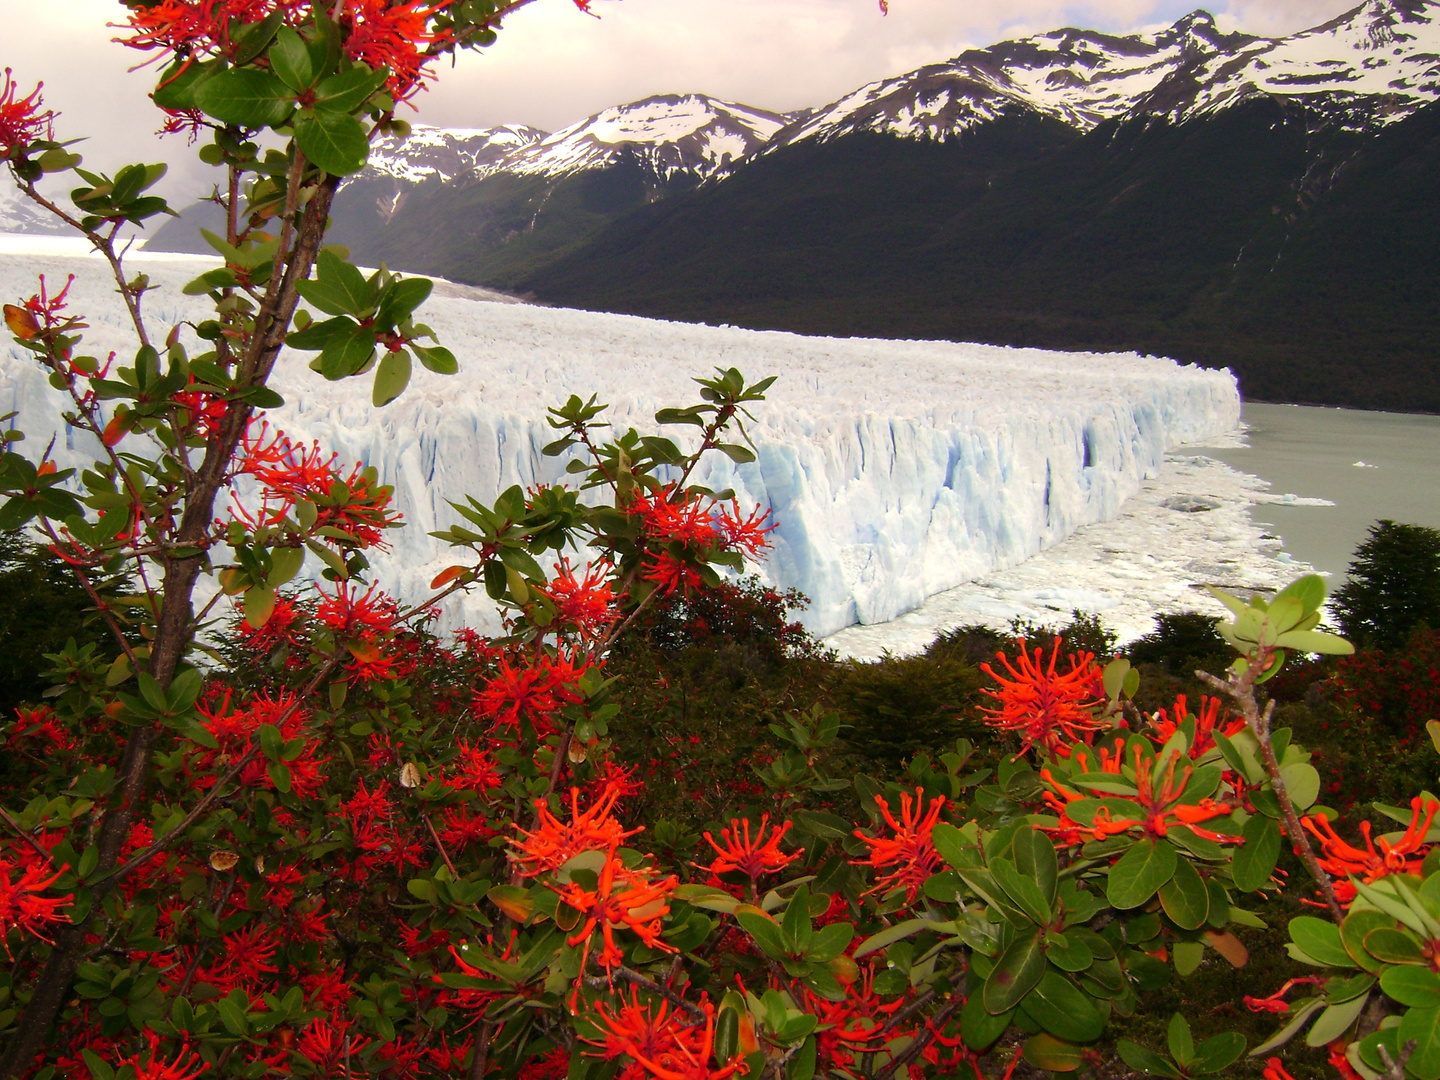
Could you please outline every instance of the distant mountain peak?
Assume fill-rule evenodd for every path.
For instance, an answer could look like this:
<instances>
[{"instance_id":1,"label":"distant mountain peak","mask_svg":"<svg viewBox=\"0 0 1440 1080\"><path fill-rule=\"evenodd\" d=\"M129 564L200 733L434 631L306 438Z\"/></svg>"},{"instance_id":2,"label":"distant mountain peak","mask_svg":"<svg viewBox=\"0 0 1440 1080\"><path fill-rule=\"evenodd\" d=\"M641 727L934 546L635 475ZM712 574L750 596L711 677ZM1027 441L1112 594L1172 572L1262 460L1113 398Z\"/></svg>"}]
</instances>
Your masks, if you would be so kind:
<instances>
[{"instance_id":1,"label":"distant mountain peak","mask_svg":"<svg viewBox=\"0 0 1440 1080\"><path fill-rule=\"evenodd\" d=\"M510 172L561 175L612 164L626 150L636 152L664 177L682 171L708 177L759 150L788 122L783 115L697 93L656 95L607 109L517 151L496 167Z\"/></svg>"}]
</instances>

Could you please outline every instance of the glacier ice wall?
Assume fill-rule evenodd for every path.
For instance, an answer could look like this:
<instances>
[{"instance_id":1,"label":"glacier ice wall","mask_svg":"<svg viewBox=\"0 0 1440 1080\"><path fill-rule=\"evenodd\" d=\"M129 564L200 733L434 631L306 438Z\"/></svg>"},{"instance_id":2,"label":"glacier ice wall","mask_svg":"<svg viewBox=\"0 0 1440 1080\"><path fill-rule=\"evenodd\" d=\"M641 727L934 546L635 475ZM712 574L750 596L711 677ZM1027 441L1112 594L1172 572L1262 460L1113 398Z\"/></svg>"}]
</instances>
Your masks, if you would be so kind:
<instances>
[{"instance_id":1,"label":"glacier ice wall","mask_svg":"<svg viewBox=\"0 0 1440 1080\"><path fill-rule=\"evenodd\" d=\"M1167 448L1233 429L1239 422L1238 386L1230 374L1133 354L1062 353L950 343L811 338L462 299L433 299L423 316L461 361L462 373L445 379L420 370L404 397L382 410L371 407L368 378L328 384L295 356L283 357L275 385L288 402L270 418L294 437L320 443L379 470L407 521L376 568L406 599L419 599L433 575L453 560L428 533L457 520L447 501L470 493L487 502L505 487L559 480L565 463L540 453L552 436L544 410L574 393L611 403L611 421L652 431L655 409L697 400L691 377L734 365L751 379L780 376L749 427L759 460L739 467L716 455L698 478L715 488L734 487L743 508L770 506L778 522L773 553L757 570L774 585L799 588L812 599L803 622L822 636L854 623L882 622L916 607L924 598L994 570L1014 566L1086 525L1111 519L1145 479L1157 475ZM33 293L36 272L54 282L73 272L72 309L88 315L87 352L133 354L119 302L95 257L0 254L0 284L7 300ZM13 411L34 452L55 433L60 398L25 352L12 343L0 355L0 411ZM175 255L138 264L160 288L146 298L149 316L161 337L178 321L201 318L205 306L178 290L205 262ZM73 432L61 431L56 444L63 465L88 462L94 449ZM493 617L483 596L463 598L445 620L486 623Z\"/></svg>"}]
</instances>

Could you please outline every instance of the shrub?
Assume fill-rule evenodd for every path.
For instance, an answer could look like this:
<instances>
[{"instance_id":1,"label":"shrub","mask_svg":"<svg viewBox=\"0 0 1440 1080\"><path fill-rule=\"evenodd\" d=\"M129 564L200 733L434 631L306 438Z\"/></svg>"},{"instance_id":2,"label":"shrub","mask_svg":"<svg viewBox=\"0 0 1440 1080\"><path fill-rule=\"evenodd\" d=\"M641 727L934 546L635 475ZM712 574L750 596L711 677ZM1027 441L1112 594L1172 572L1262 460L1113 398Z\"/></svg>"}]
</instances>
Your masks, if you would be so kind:
<instances>
[{"instance_id":1,"label":"shrub","mask_svg":"<svg viewBox=\"0 0 1440 1080\"><path fill-rule=\"evenodd\" d=\"M1371 642L1386 650L1401 646L1418 625L1440 628L1440 530L1382 519L1370 528L1368 537L1358 548L1349 568L1347 583L1335 592L1333 603L1342 632L1358 641Z\"/></svg>"}]
</instances>

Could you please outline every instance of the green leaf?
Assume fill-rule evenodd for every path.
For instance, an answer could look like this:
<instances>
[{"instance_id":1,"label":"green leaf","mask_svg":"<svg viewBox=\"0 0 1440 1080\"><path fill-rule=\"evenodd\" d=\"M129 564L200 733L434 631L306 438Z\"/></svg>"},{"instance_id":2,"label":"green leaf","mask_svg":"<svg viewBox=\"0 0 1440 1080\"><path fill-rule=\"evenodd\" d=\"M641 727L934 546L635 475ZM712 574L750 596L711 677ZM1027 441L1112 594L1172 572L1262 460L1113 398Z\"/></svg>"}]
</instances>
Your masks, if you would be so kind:
<instances>
[{"instance_id":1,"label":"green leaf","mask_svg":"<svg viewBox=\"0 0 1440 1080\"><path fill-rule=\"evenodd\" d=\"M1353 645L1342 637L1311 630L1303 631L1297 630L1280 634L1275 644L1279 647L1302 653L1314 653L1328 655L1352 655L1355 651Z\"/></svg>"},{"instance_id":2,"label":"green leaf","mask_svg":"<svg viewBox=\"0 0 1440 1080\"><path fill-rule=\"evenodd\" d=\"M1262 814L1255 814L1248 819L1242 829L1243 844L1234 854L1231 869L1236 888L1243 892L1251 892L1262 888L1269 880L1274 871L1281 848L1281 832L1277 822Z\"/></svg>"},{"instance_id":3,"label":"green leaf","mask_svg":"<svg viewBox=\"0 0 1440 1080\"><path fill-rule=\"evenodd\" d=\"M195 93L201 83L219 73L221 69L218 62L203 63L192 60L178 60L163 72L152 95L155 104L162 108L180 110L196 108Z\"/></svg>"},{"instance_id":4,"label":"green leaf","mask_svg":"<svg viewBox=\"0 0 1440 1080\"><path fill-rule=\"evenodd\" d=\"M1039 983L1048 968L1038 933L1018 936L998 959L983 988L983 1004L993 1016L1010 1011Z\"/></svg>"},{"instance_id":5,"label":"green leaf","mask_svg":"<svg viewBox=\"0 0 1440 1080\"><path fill-rule=\"evenodd\" d=\"M1134 1042L1122 1039L1118 1042L1117 1049L1120 1056L1131 1068L1146 1074L1178 1079L1182 1075L1179 1070L1164 1057Z\"/></svg>"},{"instance_id":6,"label":"green leaf","mask_svg":"<svg viewBox=\"0 0 1440 1080\"><path fill-rule=\"evenodd\" d=\"M1292 582L1279 592L1276 597L1276 601L1288 597L1294 597L1301 601L1303 610L1307 615L1318 610L1325 600L1326 590L1324 579L1318 575L1304 575Z\"/></svg>"},{"instance_id":7,"label":"green leaf","mask_svg":"<svg viewBox=\"0 0 1440 1080\"><path fill-rule=\"evenodd\" d=\"M1036 925L1048 925L1052 919L1050 906L1036 882L1024 876L1006 859L995 859L990 866L992 875L1016 906Z\"/></svg>"},{"instance_id":8,"label":"green leaf","mask_svg":"<svg viewBox=\"0 0 1440 1080\"><path fill-rule=\"evenodd\" d=\"M229 68L201 82L194 88L193 95L196 106L202 111L224 123L256 129L281 124L293 110L294 95L279 78L268 72L252 68Z\"/></svg>"},{"instance_id":9,"label":"green leaf","mask_svg":"<svg viewBox=\"0 0 1440 1080\"><path fill-rule=\"evenodd\" d=\"M317 87L315 96L316 104L326 111L341 113L349 113L361 106L380 89L384 86L388 73L383 69L373 71L359 64L348 70L337 74L323 80Z\"/></svg>"},{"instance_id":10,"label":"green leaf","mask_svg":"<svg viewBox=\"0 0 1440 1080\"><path fill-rule=\"evenodd\" d=\"M382 357L375 374L372 400L375 407L383 407L400 396L408 385L411 375L412 366L409 354L404 349L397 351L386 351Z\"/></svg>"},{"instance_id":11,"label":"green leaf","mask_svg":"<svg viewBox=\"0 0 1440 1080\"><path fill-rule=\"evenodd\" d=\"M851 955L855 960L927 929L935 929L936 923L923 919L910 919L880 931L864 940Z\"/></svg>"},{"instance_id":12,"label":"green leaf","mask_svg":"<svg viewBox=\"0 0 1440 1080\"><path fill-rule=\"evenodd\" d=\"M361 171L368 161L369 143L362 124L350 114L326 109L304 109L295 125L296 144L307 159L326 172L336 176L345 176Z\"/></svg>"},{"instance_id":13,"label":"green leaf","mask_svg":"<svg viewBox=\"0 0 1440 1080\"><path fill-rule=\"evenodd\" d=\"M1398 1044L1402 1046L1414 1039L1416 1045L1405 1070L1419 1080L1437 1080L1440 1076L1440 1007L1412 1008L1402 1017L1398 1031Z\"/></svg>"},{"instance_id":14,"label":"green leaf","mask_svg":"<svg viewBox=\"0 0 1440 1080\"><path fill-rule=\"evenodd\" d=\"M1299 916L1290 920L1288 925L1291 940L1309 956L1324 965L1351 969L1356 965L1342 943L1339 928L1332 923L1312 916Z\"/></svg>"},{"instance_id":15,"label":"green leaf","mask_svg":"<svg viewBox=\"0 0 1440 1080\"><path fill-rule=\"evenodd\" d=\"M1182 977L1187 977L1198 969L1203 959L1204 951L1203 943L1196 941L1176 941L1172 947L1172 954L1176 973Z\"/></svg>"},{"instance_id":16,"label":"green leaf","mask_svg":"<svg viewBox=\"0 0 1440 1080\"><path fill-rule=\"evenodd\" d=\"M970 994L960 1013L961 1033L967 1047L976 1051L982 1051L996 1042L1009 1026L1014 1014L1013 1010L998 1014L992 1014L985 1009L981 995Z\"/></svg>"},{"instance_id":17,"label":"green leaf","mask_svg":"<svg viewBox=\"0 0 1440 1080\"><path fill-rule=\"evenodd\" d=\"M1047 907L1054 904L1058 882L1058 860L1053 843L1045 834L1036 829L1022 829L1017 831L1013 840L1010 854L1018 871L1037 885Z\"/></svg>"},{"instance_id":18,"label":"green leaf","mask_svg":"<svg viewBox=\"0 0 1440 1080\"><path fill-rule=\"evenodd\" d=\"M1440 1007L1440 976L1427 968L1405 965L1386 968L1380 975L1380 987L1391 998L1405 1006L1424 1008Z\"/></svg>"},{"instance_id":19,"label":"green leaf","mask_svg":"<svg viewBox=\"0 0 1440 1080\"><path fill-rule=\"evenodd\" d=\"M1174 873L1170 880L1160 887L1159 894L1163 910L1178 927L1190 930L1197 929L1205 923L1209 908L1209 894L1205 883L1191 863L1181 857L1176 864Z\"/></svg>"},{"instance_id":20,"label":"green leaf","mask_svg":"<svg viewBox=\"0 0 1440 1080\"><path fill-rule=\"evenodd\" d=\"M298 93L308 88L314 80L314 68L308 47L298 33L288 27L280 27L268 53L272 71L292 90Z\"/></svg>"},{"instance_id":21,"label":"green leaf","mask_svg":"<svg viewBox=\"0 0 1440 1080\"><path fill-rule=\"evenodd\" d=\"M1112 906L1122 909L1135 908L1149 900L1174 874L1179 861L1176 849L1166 841L1145 838L1135 842L1111 869L1107 885L1107 896Z\"/></svg>"},{"instance_id":22,"label":"green leaf","mask_svg":"<svg viewBox=\"0 0 1440 1080\"><path fill-rule=\"evenodd\" d=\"M814 963L826 963L843 953L854 936L854 927L847 923L833 923L814 932L805 953L806 959Z\"/></svg>"},{"instance_id":23,"label":"green leaf","mask_svg":"<svg viewBox=\"0 0 1440 1080\"><path fill-rule=\"evenodd\" d=\"M245 621L254 629L263 628L273 614L276 603L276 593L274 589L253 586L244 594Z\"/></svg>"},{"instance_id":24,"label":"green leaf","mask_svg":"<svg viewBox=\"0 0 1440 1080\"><path fill-rule=\"evenodd\" d=\"M1172 1017L1167 1030L1167 1043L1170 1054L1176 1063L1185 1068L1193 1061L1195 1052L1191 1028L1182 1014L1177 1012Z\"/></svg>"},{"instance_id":25,"label":"green leaf","mask_svg":"<svg viewBox=\"0 0 1440 1080\"><path fill-rule=\"evenodd\" d=\"M424 367L438 374L447 375L455 374L459 369L458 363L452 352L444 347L436 346L423 346L412 340L408 346L420 361Z\"/></svg>"},{"instance_id":26,"label":"green leaf","mask_svg":"<svg viewBox=\"0 0 1440 1080\"><path fill-rule=\"evenodd\" d=\"M1099 1038L1104 1028L1104 1019L1089 997L1068 978L1052 967L1047 967L1038 983L1026 998L1025 1007L1040 1023L1043 1028L1059 1038L1074 1042L1089 1042Z\"/></svg>"},{"instance_id":27,"label":"green leaf","mask_svg":"<svg viewBox=\"0 0 1440 1080\"><path fill-rule=\"evenodd\" d=\"M1363 938L1363 949L1371 956L1385 963L1394 964L1425 964L1429 961L1418 938L1406 931L1386 926L1369 931Z\"/></svg>"},{"instance_id":28,"label":"green leaf","mask_svg":"<svg viewBox=\"0 0 1440 1080\"><path fill-rule=\"evenodd\" d=\"M1244 1036L1236 1032L1224 1032L1202 1042L1197 1049L1194 1061L1189 1070L1192 1075L1210 1075L1222 1072L1230 1067L1246 1050L1246 1041Z\"/></svg>"},{"instance_id":29,"label":"green leaf","mask_svg":"<svg viewBox=\"0 0 1440 1080\"><path fill-rule=\"evenodd\" d=\"M779 960L787 958L789 954L780 926L765 913L755 908L737 911L735 917L740 924L750 935L765 954L773 959Z\"/></svg>"},{"instance_id":30,"label":"green leaf","mask_svg":"<svg viewBox=\"0 0 1440 1080\"><path fill-rule=\"evenodd\" d=\"M1042 1031L1024 1042L1023 1053L1026 1061L1038 1068L1060 1073L1077 1071L1083 1063L1082 1051L1080 1047Z\"/></svg>"},{"instance_id":31,"label":"green leaf","mask_svg":"<svg viewBox=\"0 0 1440 1080\"><path fill-rule=\"evenodd\" d=\"M396 326L413 313L430 296L434 283L427 278L413 277L394 281L382 294L376 318L378 324L384 327Z\"/></svg>"},{"instance_id":32,"label":"green leaf","mask_svg":"<svg viewBox=\"0 0 1440 1080\"><path fill-rule=\"evenodd\" d=\"M1306 1037L1306 1044L1314 1047L1326 1045L1343 1035L1352 1025L1362 1012L1369 999L1369 994L1362 994L1348 1001L1329 1005L1318 1017Z\"/></svg>"},{"instance_id":33,"label":"green leaf","mask_svg":"<svg viewBox=\"0 0 1440 1080\"><path fill-rule=\"evenodd\" d=\"M1285 766L1280 769L1282 779L1293 804L1298 811L1303 812L1314 804L1319 795L1321 783L1318 771L1310 764L1301 762Z\"/></svg>"}]
</instances>

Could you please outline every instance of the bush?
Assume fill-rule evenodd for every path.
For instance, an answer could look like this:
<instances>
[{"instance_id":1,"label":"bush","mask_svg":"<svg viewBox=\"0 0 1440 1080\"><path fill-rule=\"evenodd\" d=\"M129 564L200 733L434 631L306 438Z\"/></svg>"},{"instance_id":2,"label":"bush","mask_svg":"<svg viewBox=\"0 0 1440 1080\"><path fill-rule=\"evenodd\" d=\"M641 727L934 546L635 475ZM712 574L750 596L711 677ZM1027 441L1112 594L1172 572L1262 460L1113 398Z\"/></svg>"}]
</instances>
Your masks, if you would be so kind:
<instances>
[{"instance_id":1,"label":"bush","mask_svg":"<svg viewBox=\"0 0 1440 1080\"><path fill-rule=\"evenodd\" d=\"M1381 519L1369 530L1369 538L1359 546L1348 570L1349 581L1334 594L1333 606L1344 634L1360 642L1372 642L1388 650L1402 645L1417 626L1440 627L1440 530Z\"/></svg>"},{"instance_id":2,"label":"bush","mask_svg":"<svg viewBox=\"0 0 1440 1080\"><path fill-rule=\"evenodd\" d=\"M1197 668L1219 674L1231 660L1231 650L1216 630L1214 617L1196 612L1158 614L1155 630L1129 645L1126 653L1133 664L1160 664L1167 672L1184 676L1192 675Z\"/></svg>"}]
</instances>

